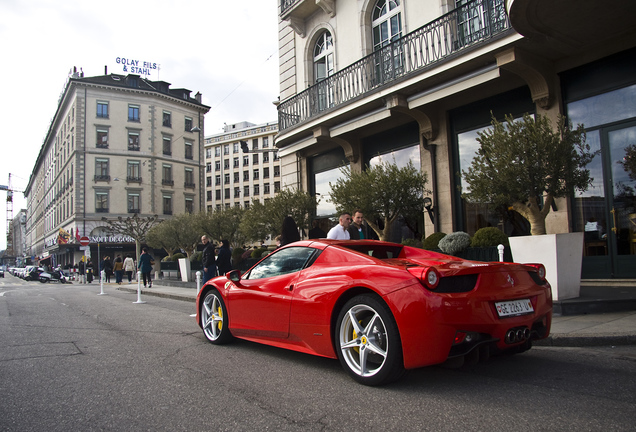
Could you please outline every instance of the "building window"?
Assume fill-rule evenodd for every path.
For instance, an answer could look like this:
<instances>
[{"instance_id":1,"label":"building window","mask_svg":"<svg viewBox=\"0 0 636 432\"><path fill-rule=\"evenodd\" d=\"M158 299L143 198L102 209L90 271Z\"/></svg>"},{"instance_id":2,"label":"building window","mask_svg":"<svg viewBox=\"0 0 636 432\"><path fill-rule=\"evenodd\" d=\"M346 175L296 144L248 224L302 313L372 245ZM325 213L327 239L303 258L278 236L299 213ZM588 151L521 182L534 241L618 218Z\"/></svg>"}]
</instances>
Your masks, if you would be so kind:
<instances>
[{"instance_id":1,"label":"building window","mask_svg":"<svg viewBox=\"0 0 636 432\"><path fill-rule=\"evenodd\" d=\"M194 202L193 198L189 197L186 197L185 200L185 211L190 214L192 214L194 211Z\"/></svg>"},{"instance_id":2,"label":"building window","mask_svg":"<svg viewBox=\"0 0 636 432\"><path fill-rule=\"evenodd\" d=\"M220 157L221 155L221 147L219 146L217 146L214 148L215 152L215 157Z\"/></svg>"},{"instance_id":3,"label":"building window","mask_svg":"<svg viewBox=\"0 0 636 432\"><path fill-rule=\"evenodd\" d=\"M206 148L205 151L206 157L205 155L206 159L210 159L212 156L212 149L210 148Z\"/></svg>"},{"instance_id":4,"label":"building window","mask_svg":"<svg viewBox=\"0 0 636 432\"><path fill-rule=\"evenodd\" d=\"M184 179L185 177L184 186L186 188L195 188L194 177L193 169L189 168L185 168L185 174Z\"/></svg>"},{"instance_id":5,"label":"building window","mask_svg":"<svg viewBox=\"0 0 636 432\"><path fill-rule=\"evenodd\" d=\"M217 171L217 172L221 170L221 165L220 161L215 161L215 171Z\"/></svg>"},{"instance_id":6,"label":"building window","mask_svg":"<svg viewBox=\"0 0 636 432\"><path fill-rule=\"evenodd\" d=\"M98 213L109 213L109 195L108 191L96 191L95 198L95 211Z\"/></svg>"},{"instance_id":7,"label":"building window","mask_svg":"<svg viewBox=\"0 0 636 432\"><path fill-rule=\"evenodd\" d=\"M225 199L229 199L230 197L230 189L225 187L224 192Z\"/></svg>"},{"instance_id":8,"label":"building window","mask_svg":"<svg viewBox=\"0 0 636 432\"><path fill-rule=\"evenodd\" d=\"M229 155L230 151L229 153L229 144L225 144L223 147L223 154L225 155Z\"/></svg>"},{"instance_id":9,"label":"building window","mask_svg":"<svg viewBox=\"0 0 636 432\"><path fill-rule=\"evenodd\" d=\"M240 198L240 188L238 187L234 187L234 198Z\"/></svg>"},{"instance_id":10,"label":"building window","mask_svg":"<svg viewBox=\"0 0 636 432\"><path fill-rule=\"evenodd\" d=\"M139 151L140 149L140 140L139 133L135 132L129 132L128 135L128 150L131 151Z\"/></svg>"},{"instance_id":11,"label":"building window","mask_svg":"<svg viewBox=\"0 0 636 432\"><path fill-rule=\"evenodd\" d=\"M265 183L264 186L264 194L270 194L270 185L269 183Z\"/></svg>"},{"instance_id":12,"label":"building window","mask_svg":"<svg viewBox=\"0 0 636 432\"><path fill-rule=\"evenodd\" d=\"M238 168L239 166L239 159L240 158L237 157L233 158L233 166L234 168Z\"/></svg>"},{"instance_id":13,"label":"building window","mask_svg":"<svg viewBox=\"0 0 636 432\"><path fill-rule=\"evenodd\" d=\"M163 164L162 167L162 185L166 185L173 186L174 184L173 178L172 175L172 166L168 164Z\"/></svg>"},{"instance_id":14,"label":"building window","mask_svg":"<svg viewBox=\"0 0 636 432\"><path fill-rule=\"evenodd\" d=\"M233 152L234 154L239 153L239 143L234 143L233 146Z\"/></svg>"},{"instance_id":15,"label":"building window","mask_svg":"<svg viewBox=\"0 0 636 432\"><path fill-rule=\"evenodd\" d=\"M216 190L215 193L215 197L217 201L220 200L221 200L221 192L220 190Z\"/></svg>"},{"instance_id":16,"label":"building window","mask_svg":"<svg viewBox=\"0 0 636 432\"><path fill-rule=\"evenodd\" d=\"M163 111L163 123L162 123L164 127L168 127L171 128L171 113L166 111Z\"/></svg>"},{"instance_id":17,"label":"building window","mask_svg":"<svg viewBox=\"0 0 636 432\"><path fill-rule=\"evenodd\" d=\"M263 162L265 163L269 162L269 153L263 153Z\"/></svg>"},{"instance_id":18,"label":"building window","mask_svg":"<svg viewBox=\"0 0 636 432\"><path fill-rule=\"evenodd\" d=\"M328 31L324 31L319 36L314 46L313 58L314 70L314 76L315 84L325 79L334 73L334 53L332 37L331 33Z\"/></svg>"},{"instance_id":19,"label":"building window","mask_svg":"<svg viewBox=\"0 0 636 432\"><path fill-rule=\"evenodd\" d=\"M100 118L109 118L109 106L108 102L101 101L97 101L97 117Z\"/></svg>"},{"instance_id":20,"label":"building window","mask_svg":"<svg viewBox=\"0 0 636 432\"><path fill-rule=\"evenodd\" d=\"M270 174L270 172L269 167L264 167L263 172L264 173L263 177L264 179L269 178Z\"/></svg>"},{"instance_id":21,"label":"building window","mask_svg":"<svg viewBox=\"0 0 636 432\"><path fill-rule=\"evenodd\" d=\"M245 166L249 166L249 156L245 155L243 157L243 164L241 165Z\"/></svg>"},{"instance_id":22,"label":"building window","mask_svg":"<svg viewBox=\"0 0 636 432\"><path fill-rule=\"evenodd\" d=\"M372 16L372 27L374 51L378 51L383 47L400 38L402 30L401 25L401 4L400 0L377 0Z\"/></svg>"},{"instance_id":23,"label":"building window","mask_svg":"<svg viewBox=\"0 0 636 432\"><path fill-rule=\"evenodd\" d=\"M140 213L140 197L139 193L128 192L128 213Z\"/></svg>"},{"instance_id":24,"label":"building window","mask_svg":"<svg viewBox=\"0 0 636 432\"><path fill-rule=\"evenodd\" d=\"M213 191L210 190L206 191L206 199L207 201L211 201L212 199L212 192Z\"/></svg>"},{"instance_id":25,"label":"building window","mask_svg":"<svg viewBox=\"0 0 636 432\"><path fill-rule=\"evenodd\" d=\"M243 174L243 180L245 181L249 181L249 171L244 171Z\"/></svg>"},{"instance_id":26,"label":"building window","mask_svg":"<svg viewBox=\"0 0 636 432\"><path fill-rule=\"evenodd\" d=\"M168 156L171 155L171 139L170 137L164 136L163 139L163 154Z\"/></svg>"},{"instance_id":27,"label":"building window","mask_svg":"<svg viewBox=\"0 0 636 432\"><path fill-rule=\"evenodd\" d=\"M215 175L215 185L217 186L221 184L221 176L219 175Z\"/></svg>"},{"instance_id":28,"label":"building window","mask_svg":"<svg viewBox=\"0 0 636 432\"><path fill-rule=\"evenodd\" d=\"M128 121L135 122L140 122L140 106L138 105L129 105L128 108Z\"/></svg>"},{"instance_id":29,"label":"building window","mask_svg":"<svg viewBox=\"0 0 636 432\"><path fill-rule=\"evenodd\" d=\"M206 163L206 173L210 173L212 171L211 164L212 163Z\"/></svg>"},{"instance_id":30,"label":"building window","mask_svg":"<svg viewBox=\"0 0 636 432\"><path fill-rule=\"evenodd\" d=\"M211 187L212 185L212 179L209 175L206 179L206 185L207 187Z\"/></svg>"},{"instance_id":31,"label":"building window","mask_svg":"<svg viewBox=\"0 0 636 432\"><path fill-rule=\"evenodd\" d=\"M99 159L99 158L95 160L95 174L94 181L110 181L109 168L109 159Z\"/></svg>"},{"instance_id":32,"label":"building window","mask_svg":"<svg viewBox=\"0 0 636 432\"><path fill-rule=\"evenodd\" d=\"M257 150L258 148L258 139L253 139L252 142L252 150Z\"/></svg>"},{"instance_id":33,"label":"building window","mask_svg":"<svg viewBox=\"0 0 636 432\"><path fill-rule=\"evenodd\" d=\"M224 162L224 169L228 170L230 166L229 159L225 159Z\"/></svg>"},{"instance_id":34,"label":"building window","mask_svg":"<svg viewBox=\"0 0 636 432\"><path fill-rule=\"evenodd\" d=\"M258 180L259 178L259 171L258 169L254 169L253 172L253 180Z\"/></svg>"},{"instance_id":35,"label":"building window","mask_svg":"<svg viewBox=\"0 0 636 432\"><path fill-rule=\"evenodd\" d=\"M280 175L280 166L274 166L274 177L279 177Z\"/></svg>"},{"instance_id":36,"label":"building window","mask_svg":"<svg viewBox=\"0 0 636 432\"><path fill-rule=\"evenodd\" d=\"M249 190L249 186L244 186L244 197L249 197L250 195Z\"/></svg>"},{"instance_id":37,"label":"building window","mask_svg":"<svg viewBox=\"0 0 636 432\"><path fill-rule=\"evenodd\" d=\"M229 184L230 182L230 175L229 173L225 173L224 176L224 184Z\"/></svg>"},{"instance_id":38,"label":"building window","mask_svg":"<svg viewBox=\"0 0 636 432\"><path fill-rule=\"evenodd\" d=\"M274 192L276 193L280 192L280 182L275 182L274 185Z\"/></svg>"},{"instance_id":39,"label":"building window","mask_svg":"<svg viewBox=\"0 0 636 432\"><path fill-rule=\"evenodd\" d=\"M184 129L187 132L191 132L193 128L193 119L185 116Z\"/></svg>"},{"instance_id":40,"label":"building window","mask_svg":"<svg viewBox=\"0 0 636 432\"><path fill-rule=\"evenodd\" d=\"M108 130L106 129L98 129L97 132L97 138L96 147L99 148L108 148Z\"/></svg>"},{"instance_id":41,"label":"building window","mask_svg":"<svg viewBox=\"0 0 636 432\"><path fill-rule=\"evenodd\" d=\"M193 159L193 146L192 142L185 141L185 158L188 159Z\"/></svg>"},{"instance_id":42,"label":"building window","mask_svg":"<svg viewBox=\"0 0 636 432\"><path fill-rule=\"evenodd\" d=\"M253 190L254 196L256 196L260 195L260 188L258 184L255 184Z\"/></svg>"},{"instance_id":43,"label":"building window","mask_svg":"<svg viewBox=\"0 0 636 432\"><path fill-rule=\"evenodd\" d=\"M246 200L245 202L244 200L244 207L245 209L249 209L250 205L250 201Z\"/></svg>"},{"instance_id":44,"label":"building window","mask_svg":"<svg viewBox=\"0 0 636 432\"><path fill-rule=\"evenodd\" d=\"M263 143L262 147L264 148L268 148L269 146L268 137L263 137Z\"/></svg>"},{"instance_id":45,"label":"building window","mask_svg":"<svg viewBox=\"0 0 636 432\"><path fill-rule=\"evenodd\" d=\"M239 181L239 172L234 172L233 175L234 183L238 183Z\"/></svg>"},{"instance_id":46,"label":"building window","mask_svg":"<svg viewBox=\"0 0 636 432\"><path fill-rule=\"evenodd\" d=\"M163 198L163 214L166 215L172 215L173 212L172 207L172 196L168 195L164 195Z\"/></svg>"},{"instance_id":47,"label":"building window","mask_svg":"<svg viewBox=\"0 0 636 432\"><path fill-rule=\"evenodd\" d=\"M141 183L142 179L141 180L140 167L140 161L136 160L129 160L127 167L127 182L132 182Z\"/></svg>"},{"instance_id":48,"label":"building window","mask_svg":"<svg viewBox=\"0 0 636 432\"><path fill-rule=\"evenodd\" d=\"M253 154L253 164L258 164L259 162L259 154Z\"/></svg>"}]
</instances>

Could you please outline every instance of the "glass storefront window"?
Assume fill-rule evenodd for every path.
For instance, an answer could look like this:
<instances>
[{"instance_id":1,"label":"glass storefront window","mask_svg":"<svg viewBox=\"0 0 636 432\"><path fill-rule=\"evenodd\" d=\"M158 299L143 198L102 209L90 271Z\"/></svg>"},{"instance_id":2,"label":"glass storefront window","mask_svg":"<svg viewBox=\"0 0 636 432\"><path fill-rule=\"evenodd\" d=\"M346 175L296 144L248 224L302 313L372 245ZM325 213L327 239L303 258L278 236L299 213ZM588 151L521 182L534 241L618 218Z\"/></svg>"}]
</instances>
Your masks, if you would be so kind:
<instances>
[{"instance_id":1,"label":"glass storefront window","mask_svg":"<svg viewBox=\"0 0 636 432\"><path fill-rule=\"evenodd\" d=\"M636 99L636 85L631 86L588 98L579 101L568 103L567 108L568 116L574 126L582 123L587 129L614 122L628 119L636 117L636 104L633 103Z\"/></svg>"},{"instance_id":2,"label":"glass storefront window","mask_svg":"<svg viewBox=\"0 0 636 432\"><path fill-rule=\"evenodd\" d=\"M331 188L329 183L334 183L339 179L344 177L343 169L351 169L347 166L342 168L339 167L318 173L315 174L315 192L319 201L316 210L316 216L320 217L323 216L330 216L335 215L336 211L334 204L330 202L330 196Z\"/></svg>"}]
</instances>

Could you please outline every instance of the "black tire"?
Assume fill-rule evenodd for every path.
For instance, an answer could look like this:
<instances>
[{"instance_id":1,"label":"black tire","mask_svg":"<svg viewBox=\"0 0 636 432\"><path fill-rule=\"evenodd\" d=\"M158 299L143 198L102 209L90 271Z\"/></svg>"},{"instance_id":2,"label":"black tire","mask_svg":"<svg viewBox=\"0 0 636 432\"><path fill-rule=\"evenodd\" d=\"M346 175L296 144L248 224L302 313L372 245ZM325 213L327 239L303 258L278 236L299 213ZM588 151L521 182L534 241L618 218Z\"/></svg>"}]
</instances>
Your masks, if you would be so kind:
<instances>
[{"instance_id":1,"label":"black tire","mask_svg":"<svg viewBox=\"0 0 636 432\"><path fill-rule=\"evenodd\" d=\"M42 277L38 279L40 280L39 281L42 283L47 283L48 281L48 279Z\"/></svg>"},{"instance_id":2,"label":"black tire","mask_svg":"<svg viewBox=\"0 0 636 432\"><path fill-rule=\"evenodd\" d=\"M344 369L349 373L352 378L362 384L372 386L386 384L397 380L402 377L405 373L400 335L394 318L388 306L374 295L363 294L355 297L348 301L340 312L337 320L335 332L335 344L338 357Z\"/></svg>"},{"instance_id":3,"label":"black tire","mask_svg":"<svg viewBox=\"0 0 636 432\"><path fill-rule=\"evenodd\" d=\"M232 341L233 337L229 331L227 311L222 297L215 288L206 293L201 305L200 313L201 325L204 334L210 343L215 344L224 344Z\"/></svg>"}]
</instances>

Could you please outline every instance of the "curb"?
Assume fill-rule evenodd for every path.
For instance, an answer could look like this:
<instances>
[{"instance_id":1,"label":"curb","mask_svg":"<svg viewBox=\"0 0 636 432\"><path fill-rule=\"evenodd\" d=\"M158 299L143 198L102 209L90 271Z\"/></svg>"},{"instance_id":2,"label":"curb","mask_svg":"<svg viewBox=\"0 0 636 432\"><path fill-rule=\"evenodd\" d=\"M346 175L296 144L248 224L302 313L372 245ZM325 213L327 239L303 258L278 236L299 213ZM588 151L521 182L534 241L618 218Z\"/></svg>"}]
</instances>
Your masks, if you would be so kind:
<instances>
[{"instance_id":1,"label":"curb","mask_svg":"<svg viewBox=\"0 0 636 432\"><path fill-rule=\"evenodd\" d=\"M557 334L552 334L545 339L533 341L533 346L571 347L613 346L624 345L636 345L636 335L628 334L607 334L597 335L585 334L574 336L556 333Z\"/></svg>"}]
</instances>

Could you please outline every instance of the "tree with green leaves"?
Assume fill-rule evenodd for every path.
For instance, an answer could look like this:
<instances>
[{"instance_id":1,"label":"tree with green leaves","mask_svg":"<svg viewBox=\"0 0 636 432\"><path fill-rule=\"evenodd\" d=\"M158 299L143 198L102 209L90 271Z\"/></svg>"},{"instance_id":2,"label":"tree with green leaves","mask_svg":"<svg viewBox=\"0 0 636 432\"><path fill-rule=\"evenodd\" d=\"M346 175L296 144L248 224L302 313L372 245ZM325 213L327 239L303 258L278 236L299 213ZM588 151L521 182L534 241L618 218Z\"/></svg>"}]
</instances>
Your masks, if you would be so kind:
<instances>
[{"instance_id":1,"label":"tree with green leaves","mask_svg":"<svg viewBox=\"0 0 636 432\"><path fill-rule=\"evenodd\" d=\"M148 244L152 247L161 247L169 253L173 252L179 249L185 251L187 258L196 252L197 245L200 243L201 233L197 223L197 215L188 213L184 213L172 217L172 218L164 221L159 225L153 228L148 234Z\"/></svg>"},{"instance_id":2,"label":"tree with green leaves","mask_svg":"<svg viewBox=\"0 0 636 432\"><path fill-rule=\"evenodd\" d=\"M473 202L493 204L497 208L512 208L529 221L532 235L546 234L545 220L556 198L567 196L575 190L583 191L587 189L592 181L589 170L585 168L593 158L595 154L587 143L583 124L574 129L562 115L558 117L555 131L546 116L538 115L534 118L527 114L517 121L510 115L505 116L505 125L492 118L492 127L478 134L477 142L481 145L468 170L462 173L469 189L462 196Z\"/></svg>"},{"instance_id":3,"label":"tree with green leaves","mask_svg":"<svg viewBox=\"0 0 636 432\"><path fill-rule=\"evenodd\" d=\"M392 224L400 217L412 214L414 208L422 212L424 192L426 192L427 174L420 172L410 161L406 167L400 168L394 163L383 162L358 173L344 167L342 169L343 176L334 183L330 183L331 191L331 202L335 204L336 209L339 214L360 209L363 213L368 224L377 234L381 241L390 238ZM383 221L384 228L381 230L377 220Z\"/></svg>"},{"instance_id":4,"label":"tree with green leaves","mask_svg":"<svg viewBox=\"0 0 636 432\"><path fill-rule=\"evenodd\" d=\"M197 224L201 231L201 234L206 234L209 238L217 241L217 243L224 239L228 240L232 246L243 246L245 243L245 237L239 228L242 219L246 211L244 208L236 206L228 208L223 208L209 212L202 212L197 214Z\"/></svg>"},{"instance_id":5,"label":"tree with green leaves","mask_svg":"<svg viewBox=\"0 0 636 432\"><path fill-rule=\"evenodd\" d=\"M137 262L139 262L140 250L141 244L146 242L146 236L149 230L160 222L158 215L143 217L141 217L136 213L131 216L125 218L120 216L114 220L110 220L104 216L102 220L107 224L107 228L112 234L116 234L128 236L135 240Z\"/></svg>"},{"instance_id":6,"label":"tree with green leaves","mask_svg":"<svg viewBox=\"0 0 636 432\"><path fill-rule=\"evenodd\" d=\"M291 216L294 220L300 230L306 229L310 226L312 214L315 212L316 204L316 198L306 192L298 190L296 192L286 189L281 191L273 198L261 204L258 200L253 200L249 208L245 213L240 225L240 230L245 236L247 240L258 241L265 239L268 235L275 236L280 234L283 220L286 216Z\"/></svg>"},{"instance_id":7,"label":"tree with green leaves","mask_svg":"<svg viewBox=\"0 0 636 432\"><path fill-rule=\"evenodd\" d=\"M636 145L630 143L625 149L625 155L621 161L619 162L632 180L636 180Z\"/></svg>"}]
</instances>

